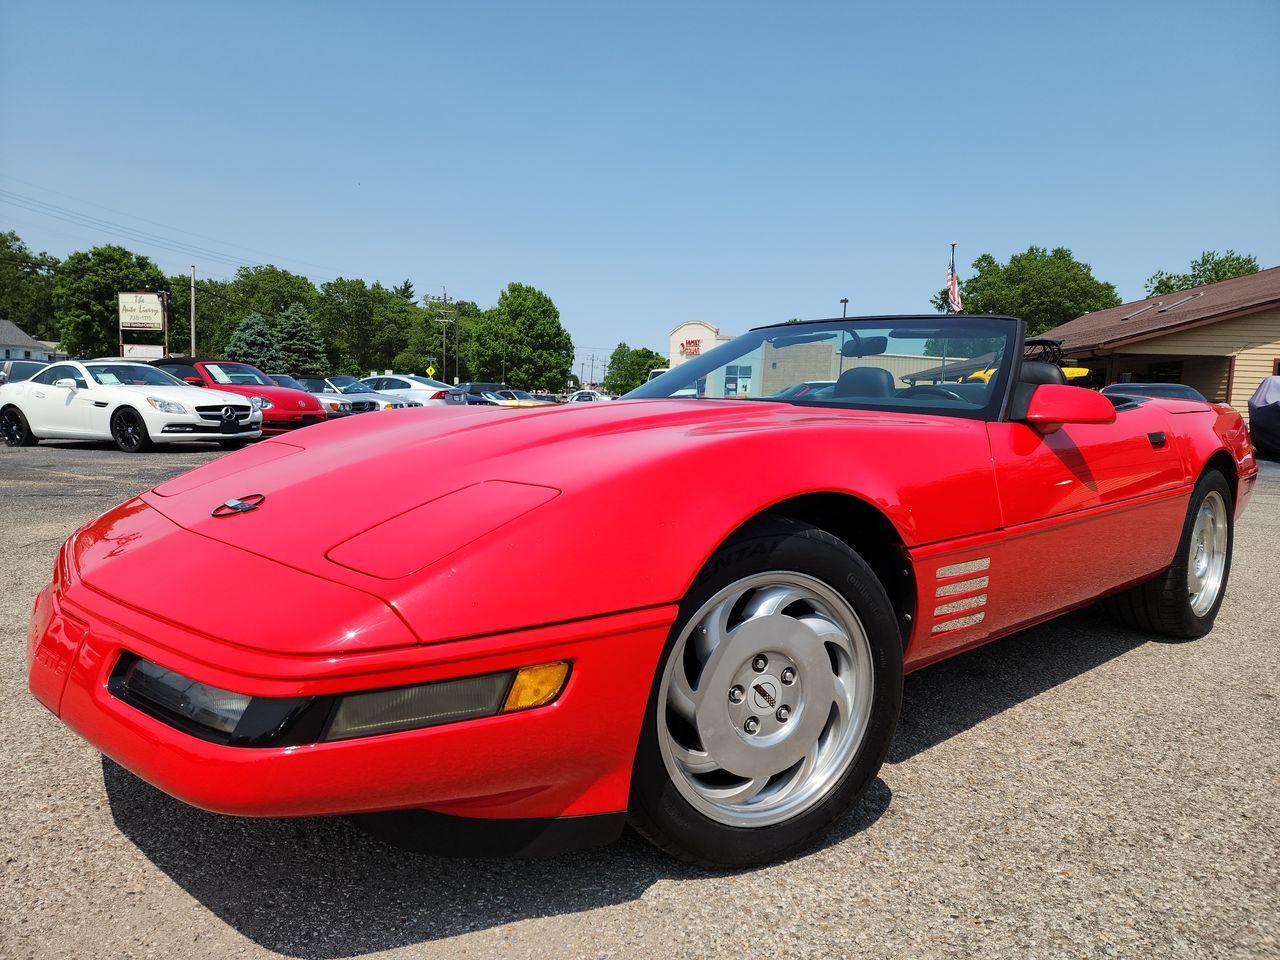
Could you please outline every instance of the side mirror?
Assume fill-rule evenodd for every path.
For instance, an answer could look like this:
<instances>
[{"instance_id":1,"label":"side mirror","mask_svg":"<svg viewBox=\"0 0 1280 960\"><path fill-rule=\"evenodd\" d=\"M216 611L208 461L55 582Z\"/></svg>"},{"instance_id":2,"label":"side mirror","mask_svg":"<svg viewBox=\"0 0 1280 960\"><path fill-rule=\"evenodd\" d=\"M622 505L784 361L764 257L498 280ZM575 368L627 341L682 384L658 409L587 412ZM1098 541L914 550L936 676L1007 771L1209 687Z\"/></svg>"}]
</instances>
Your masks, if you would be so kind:
<instances>
[{"instance_id":1,"label":"side mirror","mask_svg":"<svg viewBox=\"0 0 1280 960\"><path fill-rule=\"evenodd\" d=\"M0 371L0 386L2 386L8 382L9 376L7 372Z\"/></svg>"},{"instance_id":2,"label":"side mirror","mask_svg":"<svg viewBox=\"0 0 1280 960\"><path fill-rule=\"evenodd\" d=\"M62 378L55 381L54 386L60 388L69 389L74 391L76 388L76 381L72 378Z\"/></svg>"},{"instance_id":3,"label":"side mirror","mask_svg":"<svg viewBox=\"0 0 1280 960\"><path fill-rule=\"evenodd\" d=\"M184 383L199 387L203 386L203 381L198 377L194 376L182 377Z\"/></svg>"},{"instance_id":4,"label":"side mirror","mask_svg":"<svg viewBox=\"0 0 1280 960\"><path fill-rule=\"evenodd\" d=\"M1043 434L1053 433L1065 424L1102 424L1114 422L1116 415L1115 407L1107 397L1085 388L1054 384L1041 384L1035 388L1028 405L1024 421Z\"/></svg>"}]
</instances>

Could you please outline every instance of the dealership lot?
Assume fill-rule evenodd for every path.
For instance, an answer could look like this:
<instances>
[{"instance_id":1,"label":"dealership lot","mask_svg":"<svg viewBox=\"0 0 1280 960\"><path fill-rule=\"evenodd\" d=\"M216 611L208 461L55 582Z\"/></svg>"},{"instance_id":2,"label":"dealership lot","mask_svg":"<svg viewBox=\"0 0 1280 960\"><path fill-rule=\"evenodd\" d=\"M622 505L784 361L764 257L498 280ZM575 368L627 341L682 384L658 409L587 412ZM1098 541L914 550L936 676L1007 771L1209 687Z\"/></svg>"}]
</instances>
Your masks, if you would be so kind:
<instances>
[{"instance_id":1,"label":"dealership lot","mask_svg":"<svg viewBox=\"0 0 1280 960\"><path fill-rule=\"evenodd\" d=\"M97 755L25 694L23 655L27 614L61 540L82 522L150 485L223 454L200 446L127 457L104 445L46 443L34 448L0 449L0 696L0 830L8 840L0 880L0 957L237 955L342 958L387 950L391 955L616 957L725 955L919 957L963 955L1256 956L1280 950L1280 749L1276 544L1280 542L1280 465L1270 464L1239 529L1229 593L1214 633L1193 644L1164 643L1118 628L1092 610L1076 614L916 674L906 684L904 720L878 784L822 848L787 864L733 874L709 874L673 863L634 838L586 854L533 862L434 859L385 847L338 821L245 821L185 808Z\"/></svg>"}]
</instances>

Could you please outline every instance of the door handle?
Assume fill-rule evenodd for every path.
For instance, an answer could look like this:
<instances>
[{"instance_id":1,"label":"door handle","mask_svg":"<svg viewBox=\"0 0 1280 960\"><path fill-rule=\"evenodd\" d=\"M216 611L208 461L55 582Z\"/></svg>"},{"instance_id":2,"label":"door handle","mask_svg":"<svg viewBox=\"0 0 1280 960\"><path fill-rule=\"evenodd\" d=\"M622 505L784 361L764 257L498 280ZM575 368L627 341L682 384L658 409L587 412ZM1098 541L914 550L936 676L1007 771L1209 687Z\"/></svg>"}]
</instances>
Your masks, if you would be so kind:
<instances>
[{"instance_id":1,"label":"door handle","mask_svg":"<svg viewBox=\"0 0 1280 960\"><path fill-rule=\"evenodd\" d=\"M1152 432L1147 434L1151 446L1155 449L1161 449L1167 444L1167 435L1163 432Z\"/></svg>"},{"instance_id":2,"label":"door handle","mask_svg":"<svg viewBox=\"0 0 1280 960\"><path fill-rule=\"evenodd\" d=\"M37 391L33 393L35 394L33 395L39 398L44 398L45 396L46 395L42 392Z\"/></svg>"}]
</instances>

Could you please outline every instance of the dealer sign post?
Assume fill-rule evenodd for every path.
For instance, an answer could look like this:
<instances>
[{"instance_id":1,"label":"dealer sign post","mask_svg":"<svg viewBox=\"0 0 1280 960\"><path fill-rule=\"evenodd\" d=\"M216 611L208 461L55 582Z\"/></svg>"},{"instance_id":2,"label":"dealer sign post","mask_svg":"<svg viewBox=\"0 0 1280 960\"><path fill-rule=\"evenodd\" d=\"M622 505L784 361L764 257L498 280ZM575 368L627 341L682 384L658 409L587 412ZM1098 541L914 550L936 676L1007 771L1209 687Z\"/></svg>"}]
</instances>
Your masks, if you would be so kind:
<instances>
[{"instance_id":1,"label":"dealer sign post","mask_svg":"<svg viewBox=\"0 0 1280 960\"><path fill-rule=\"evenodd\" d=\"M163 355L168 355L167 304L167 293L163 291L159 292L147 292L122 292L118 293L120 357L125 355L124 331L162 331L164 340Z\"/></svg>"}]
</instances>

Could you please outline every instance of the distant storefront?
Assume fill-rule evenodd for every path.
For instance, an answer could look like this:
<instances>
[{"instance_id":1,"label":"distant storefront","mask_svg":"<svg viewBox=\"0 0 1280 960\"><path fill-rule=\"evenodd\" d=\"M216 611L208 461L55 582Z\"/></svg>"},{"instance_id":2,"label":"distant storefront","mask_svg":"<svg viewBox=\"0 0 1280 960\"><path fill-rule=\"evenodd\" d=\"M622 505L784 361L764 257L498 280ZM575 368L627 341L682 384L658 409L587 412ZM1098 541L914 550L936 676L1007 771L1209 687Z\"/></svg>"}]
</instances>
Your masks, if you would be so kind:
<instances>
[{"instance_id":1,"label":"distant storefront","mask_svg":"<svg viewBox=\"0 0 1280 960\"><path fill-rule=\"evenodd\" d=\"M732 339L732 336L722 334L720 329L704 321L694 320L682 323L672 330L669 337L669 366L674 367L688 360L707 352L720 344Z\"/></svg>"}]
</instances>

